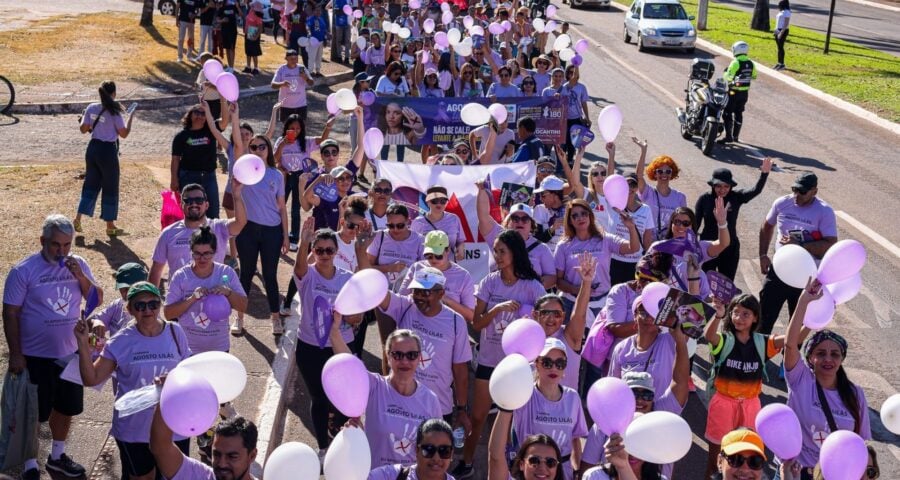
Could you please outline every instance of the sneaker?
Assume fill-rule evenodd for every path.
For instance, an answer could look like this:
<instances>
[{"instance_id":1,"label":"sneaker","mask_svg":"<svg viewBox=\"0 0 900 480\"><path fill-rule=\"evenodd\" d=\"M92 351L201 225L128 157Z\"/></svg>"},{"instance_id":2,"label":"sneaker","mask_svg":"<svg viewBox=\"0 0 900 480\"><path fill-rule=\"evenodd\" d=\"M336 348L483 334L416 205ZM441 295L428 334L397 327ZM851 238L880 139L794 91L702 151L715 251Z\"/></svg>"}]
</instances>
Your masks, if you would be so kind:
<instances>
[{"instance_id":1,"label":"sneaker","mask_svg":"<svg viewBox=\"0 0 900 480\"><path fill-rule=\"evenodd\" d=\"M225 67L223 71L230 73L234 73L234 69L231 67Z\"/></svg>"},{"instance_id":2,"label":"sneaker","mask_svg":"<svg viewBox=\"0 0 900 480\"><path fill-rule=\"evenodd\" d=\"M256 68L255 68L251 70L252 75L259 75L260 73L260 71Z\"/></svg>"},{"instance_id":3,"label":"sneaker","mask_svg":"<svg viewBox=\"0 0 900 480\"><path fill-rule=\"evenodd\" d=\"M21 480L40 480L40 470L36 468L32 468L24 471L21 475Z\"/></svg>"},{"instance_id":4,"label":"sneaker","mask_svg":"<svg viewBox=\"0 0 900 480\"><path fill-rule=\"evenodd\" d=\"M51 459L49 455L46 464L46 468L63 474L68 477L80 477L85 475L85 468L81 465L75 462L64 453L56 460Z\"/></svg>"},{"instance_id":5,"label":"sneaker","mask_svg":"<svg viewBox=\"0 0 900 480\"><path fill-rule=\"evenodd\" d=\"M298 244L293 242L291 242L289 246L289 251L292 252L297 252L298 250Z\"/></svg>"},{"instance_id":6,"label":"sneaker","mask_svg":"<svg viewBox=\"0 0 900 480\"><path fill-rule=\"evenodd\" d=\"M291 315L292 311L290 307L288 306L281 306L280 310L279 311L279 315L282 317L287 317Z\"/></svg>"},{"instance_id":7,"label":"sneaker","mask_svg":"<svg viewBox=\"0 0 900 480\"><path fill-rule=\"evenodd\" d=\"M231 335L235 336L239 336L244 334L243 318L239 317L234 320L234 321L230 326L230 331Z\"/></svg>"},{"instance_id":8,"label":"sneaker","mask_svg":"<svg viewBox=\"0 0 900 480\"><path fill-rule=\"evenodd\" d=\"M245 67L242 71L242 73L246 73L248 74L252 72L252 71L249 67Z\"/></svg>"},{"instance_id":9,"label":"sneaker","mask_svg":"<svg viewBox=\"0 0 900 480\"><path fill-rule=\"evenodd\" d=\"M467 464L462 460L460 460L455 468L450 472L453 477L458 480L462 480L468 478L472 478L474 475L474 466L471 464Z\"/></svg>"},{"instance_id":10,"label":"sneaker","mask_svg":"<svg viewBox=\"0 0 900 480\"><path fill-rule=\"evenodd\" d=\"M283 323L281 319L277 318L278 319L271 319L272 325L272 331L273 335L278 336L283 335L284 331Z\"/></svg>"}]
</instances>

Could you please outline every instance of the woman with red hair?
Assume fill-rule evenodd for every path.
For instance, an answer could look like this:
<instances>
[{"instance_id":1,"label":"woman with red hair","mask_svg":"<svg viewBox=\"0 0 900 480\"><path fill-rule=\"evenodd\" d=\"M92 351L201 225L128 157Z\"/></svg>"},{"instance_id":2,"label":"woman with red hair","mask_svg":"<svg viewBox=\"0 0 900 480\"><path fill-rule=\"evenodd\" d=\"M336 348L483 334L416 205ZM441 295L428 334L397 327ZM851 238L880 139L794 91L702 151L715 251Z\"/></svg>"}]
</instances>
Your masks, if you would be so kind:
<instances>
[{"instance_id":1,"label":"woman with red hair","mask_svg":"<svg viewBox=\"0 0 900 480\"><path fill-rule=\"evenodd\" d=\"M670 181L677 179L680 171L676 162L670 157L666 155L661 155L654 158L647 167L647 177L656 183L655 187L648 184L644 178L644 156L640 157L636 169L638 184L638 190L641 201L650 206L656 229L656 240L663 239L668 229L669 221L673 211L677 208L687 206L686 197L684 193L670 187Z\"/></svg>"}]
</instances>

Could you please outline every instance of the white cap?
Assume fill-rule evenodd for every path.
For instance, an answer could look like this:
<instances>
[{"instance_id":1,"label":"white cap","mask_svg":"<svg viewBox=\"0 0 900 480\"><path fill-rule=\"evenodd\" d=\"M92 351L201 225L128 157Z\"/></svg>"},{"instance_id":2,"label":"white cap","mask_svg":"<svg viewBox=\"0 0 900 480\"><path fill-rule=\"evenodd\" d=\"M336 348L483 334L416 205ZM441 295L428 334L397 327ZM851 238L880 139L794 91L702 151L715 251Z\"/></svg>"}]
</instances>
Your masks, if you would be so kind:
<instances>
[{"instance_id":1,"label":"white cap","mask_svg":"<svg viewBox=\"0 0 900 480\"><path fill-rule=\"evenodd\" d=\"M559 339L555 337L547 337L545 341L544 346L540 354L541 357L546 356L551 350L556 349L561 351L565 355L567 355L567 350L565 344Z\"/></svg>"},{"instance_id":2,"label":"white cap","mask_svg":"<svg viewBox=\"0 0 900 480\"><path fill-rule=\"evenodd\" d=\"M523 213L533 220L534 218L534 213L533 208L526 204L522 203L517 203L512 206L509 210L505 220L507 220L515 213Z\"/></svg>"},{"instance_id":3,"label":"white cap","mask_svg":"<svg viewBox=\"0 0 900 480\"><path fill-rule=\"evenodd\" d=\"M544 178L538 188L534 190L534 193L540 193L544 191L558 191L563 190L565 186L565 182L561 179L555 176L551 175Z\"/></svg>"},{"instance_id":4,"label":"white cap","mask_svg":"<svg viewBox=\"0 0 900 480\"><path fill-rule=\"evenodd\" d=\"M426 267L416 271L413 279L407 288L414 289L423 289L430 290L436 285L444 286L446 279L441 271L432 267Z\"/></svg>"}]
</instances>

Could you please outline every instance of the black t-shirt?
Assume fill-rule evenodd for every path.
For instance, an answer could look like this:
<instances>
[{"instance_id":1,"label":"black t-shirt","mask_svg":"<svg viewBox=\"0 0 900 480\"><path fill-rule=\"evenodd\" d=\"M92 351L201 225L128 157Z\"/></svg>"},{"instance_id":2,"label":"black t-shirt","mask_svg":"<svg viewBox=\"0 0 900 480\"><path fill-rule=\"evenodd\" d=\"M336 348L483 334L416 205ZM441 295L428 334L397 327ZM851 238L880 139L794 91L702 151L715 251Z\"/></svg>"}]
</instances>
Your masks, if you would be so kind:
<instances>
[{"instance_id":1,"label":"black t-shirt","mask_svg":"<svg viewBox=\"0 0 900 480\"><path fill-rule=\"evenodd\" d=\"M215 2L211 0L208 1L209 8L205 11L200 14L200 24L206 26L212 26L213 22L216 12ZM201 10L203 4L201 2Z\"/></svg>"},{"instance_id":2,"label":"black t-shirt","mask_svg":"<svg viewBox=\"0 0 900 480\"><path fill-rule=\"evenodd\" d=\"M222 27L229 29L236 29L237 25L237 8L235 5L226 3L225 5L217 9L216 15L223 20Z\"/></svg>"},{"instance_id":3,"label":"black t-shirt","mask_svg":"<svg viewBox=\"0 0 900 480\"><path fill-rule=\"evenodd\" d=\"M178 0L179 10L178 20L182 22L193 22L196 17L199 4L201 3L196 0Z\"/></svg>"},{"instance_id":4,"label":"black t-shirt","mask_svg":"<svg viewBox=\"0 0 900 480\"><path fill-rule=\"evenodd\" d=\"M179 164L179 170L198 171L213 171L216 167L216 141L208 126L204 125L203 129L197 130L185 129L181 131L174 137L172 145L172 155L181 157Z\"/></svg>"},{"instance_id":5,"label":"black t-shirt","mask_svg":"<svg viewBox=\"0 0 900 480\"><path fill-rule=\"evenodd\" d=\"M725 361L719 368L717 375L717 379L746 384L760 381L763 376L764 361L760 357L752 336L746 343L742 343L736 339L732 350ZM768 345L769 337L766 335L766 344Z\"/></svg>"}]
</instances>

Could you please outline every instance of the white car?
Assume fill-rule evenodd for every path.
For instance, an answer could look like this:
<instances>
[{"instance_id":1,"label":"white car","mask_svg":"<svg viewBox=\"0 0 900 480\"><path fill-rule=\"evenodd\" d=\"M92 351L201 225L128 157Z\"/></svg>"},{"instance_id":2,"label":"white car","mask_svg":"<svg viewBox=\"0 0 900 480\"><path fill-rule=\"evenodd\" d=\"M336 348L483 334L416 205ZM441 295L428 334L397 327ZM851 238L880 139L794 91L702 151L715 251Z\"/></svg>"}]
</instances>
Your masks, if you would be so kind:
<instances>
[{"instance_id":1,"label":"white car","mask_svg":"<svg viewBox=\"0 0 900 480\"><path fill-rule=\"evenodd\" d=\"M649 48L672 49L683 49L689 53L694 53L696 38L696 31L691 22L695 17L688 15L678 0L635 0L631 7L625 14L623 40L629 44L633 37L637 42L639 51L644 51Z\"/></svg>"}]
</instances>

